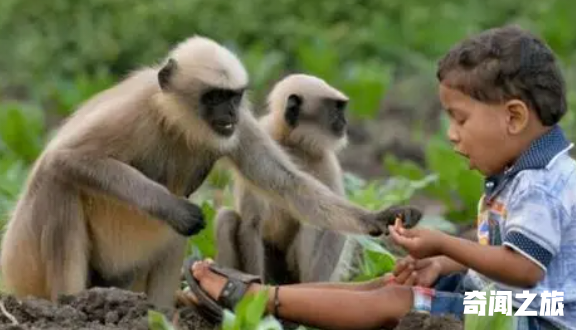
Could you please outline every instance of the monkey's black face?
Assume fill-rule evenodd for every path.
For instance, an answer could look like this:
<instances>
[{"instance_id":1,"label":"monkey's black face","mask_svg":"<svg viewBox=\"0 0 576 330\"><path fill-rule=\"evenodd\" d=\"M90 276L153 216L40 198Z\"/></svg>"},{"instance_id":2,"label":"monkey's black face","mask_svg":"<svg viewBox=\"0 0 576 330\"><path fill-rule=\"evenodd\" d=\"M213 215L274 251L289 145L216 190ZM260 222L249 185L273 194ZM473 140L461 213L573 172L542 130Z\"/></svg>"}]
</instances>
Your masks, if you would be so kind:
<instances>
[{"instance_id":1,"label":"monkey's black face","mask_svg":"<svg viewBox=\"0 0 576 330\"><path fill-rule=\"evenodd\" d=\"M328 100L326 105L327 109L326 113L328 118L326 122L329 124L329 129L335 136L340 137L344 135L346 131L347 125L347 121L345 113L347 105L347 101L341 100Z\"/></svg>"},{"instance_id":2,"label":"monkey's black face","mask_svg":"<svg viewBox=\"0 0 576 330\"><path fill-rule=\"evenodd\" d=\"M227 137L233 135L236 125L238 122L238 110L241 104L244 93L244 89L236 90L218 88L214 88L207 91L202 95L200 100L201 106L201 117L209 124L213 131L222 136Z\"/></svg>"},{"instance_id":3,"label":"monkey's black face","mask_svg":"<svg viewBox=\"0 0 576 330\"><path fill-rule=\"evenodd\" d=\"M336 137L342 137L346 132L347 125L346 112L347 100L327 99L320 100L317 106L312 105L315 110L311 113L307 113L303 110L305 106L305 100L296 95L291 95L288 100L285 112L285 119L292 128L296 128L301 123L308 123L320 126L320 127Z\"/></svg>"}]
</instances>

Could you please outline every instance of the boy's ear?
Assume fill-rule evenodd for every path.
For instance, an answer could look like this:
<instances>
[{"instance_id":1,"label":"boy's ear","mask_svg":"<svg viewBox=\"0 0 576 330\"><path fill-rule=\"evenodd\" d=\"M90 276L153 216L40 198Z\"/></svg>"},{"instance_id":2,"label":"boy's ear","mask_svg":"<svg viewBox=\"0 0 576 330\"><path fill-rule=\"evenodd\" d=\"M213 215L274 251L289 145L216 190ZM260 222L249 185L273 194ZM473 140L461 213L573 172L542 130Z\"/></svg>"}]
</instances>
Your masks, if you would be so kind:
<instances>
[{"instance_id":1,"label":"boy's ear","mask_svg":"<svg viewBox=\"0 0 576 330\"><path fill-rule=\"evenodd\" d=\"M529 110L527 106L524 102L520 100L515 99L507 102L506 107L508 123L508 129L509 133L515 135L520 133L527 128L530 119L530 115Z\"/></svg>"}]
</instances>

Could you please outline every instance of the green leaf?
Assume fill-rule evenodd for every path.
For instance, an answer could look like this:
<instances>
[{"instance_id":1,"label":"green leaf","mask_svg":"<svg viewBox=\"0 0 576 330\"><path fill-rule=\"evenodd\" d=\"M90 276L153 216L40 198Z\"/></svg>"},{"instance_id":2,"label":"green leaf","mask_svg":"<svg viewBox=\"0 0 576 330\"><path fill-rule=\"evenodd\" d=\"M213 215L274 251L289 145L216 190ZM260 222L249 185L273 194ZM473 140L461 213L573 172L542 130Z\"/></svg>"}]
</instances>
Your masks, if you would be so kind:
<instances>
[{"instance_id":1,"label":"green leaf","mask_svg":"<svg viewBox=\"0 0 576 330\"><path fill-rule=\"evenodd\" d=\"M418 165L414 162L409 160L404 160L402 161L393 155L389 154L384 157L383 163L384 167L391 175L396 176L404 177L413 180L420 180L425 177L424 170Z\"/></svg>"},{"instance_id":2,"label":"green leaf","mask_svg":"<svg viewBox=\"0 0 576 330\"><path fill-rule=\"evenodd\" d=\"M388 251L381 245L377 242L377 239L369 236L361 235L354 235L352 234L348 236L350 237L358 242L363 249L370 251L372 251L379 254L387 255L393 258L394 258L392 254Z\"/></svg>"},{"instance_id":3,"label":"green leaf","mask_svg":"<svg viewBox=\"0 0 576 330\"><path fill-rule=\"evenodd\" d=\"M347 70L346 75L342 78L342 82L338 84L342 90L350 99L350 113L357 118L374 118L380 109L380 103L384 94L390 83L391 78L391 68L383 65L377 62L365 62L361 64L356 63Z\"/></svg>"},{"instance_id":4,"label":"green leaf","mask_svg":"<svg viewBox=\"0 0 576 330\"><path fill-rule=\"evenodd\" d=\"M357 175L353 173L349 172L344 172L343 177L344 184L346 192L346 195L350 195L355 193L356 191L360 190L367 184L366 181Z\"/></svg>"},{"instance_id":5,"label":"green leaf","mask_svg":"<svg viewBox=\"0 0 576 330\"><path fill-rule=\"evenodd\" d=\"M148 323L149 329L154 330L176 330L173 325L169 322L163 314L153 310L149 310L148 313Z\"/></svg>"},{"instance_id":6,"label":"green leaf","mask_svg":"<svg viewBox=\"0 0 576 330\"><path fill-rule=\"evenodd\" d=\"M222 326L222 330L234 330L239 328L237 325L237 318L235 314L226 308L224 311Z\"/></svg>"},{"instance_id":7,"label":"green leaf","mask_svg":"<svg viewBox=\"0 0 576 330\"><path fill-rule=\"evenodd\" d=\"M213 202L210 200L205 200L201 205L204 216L206 223L206 227L201 232L194 236L188 239L188 250L187 254L190 255L196 250L200 253L202 258L215 258L216 248L214 240L214 224L213 224L216 211L213 206Z\"/></svg>"},{"instance_id":8,"label":"green leaf","mask_svg":"<svg viewBox=\"0 0 576 330\"><path fill-rule=\"evenodd\" d=\"M448 233L453 234L453 235L457 234L458 230L457 226L454 225L454 223L441 216L423 216L418 225L420 227L424 227L442 231Z\"/></svg>"},{"instance_id":9,"label":"green leaf","mask_svg":"<svg viewBox=\"0 0 576 330\"><path fill-rule=\"evenodd\" d=\"M297 57L302 70L310 74L315 75L327 81L335 81L336 77L335 76L339 63L338 55L330 45L329 46L325 40L318 38L313 42L301 45L298 49Z\"/></svg>"},{"instance_id":10,"label":"green leaf","mask_svg":"<svg viewBox=\"0 0 576 330\"><path fill-rule=\"evenodd\" d=\"M18 103L12 102L0 104L0 138L5 146L11 151L23 159L28 163L32 163L37 158L41 151L44 143L43 136L44 129L43 114L41 110L35 107Z\"/></svg>"},{"instance_id":11,"label":"green leaf","mask_svg":"<svg viewBox=\"0 0 576 330\"><path fill-rule=\"evenodd\" d=\"M255 294L247 294L238 304L235 309L235 312L240 319L243 325L244 325L250 329L254 329L262 319L265 311L268 298L267 290L265 289Z\"/></svg>"},{"instance_id":12,"label":"green leaf","mask_svg":"<svg viewBox=\"0 0 576 330\"><path fill-rule=\"evenodd\" d=\"M283 330L283 328L280 322L275 318L271 316L267 316L257 325L256 330Z\"/></svg>"},{"instance_id":13,"label":"green leaf","mask_svg":"<svg viewBox=\"0 0 576 330\"><path fill-rule=\"evenodd\" d=\"M56 102L56 111L61 115L69 115L74 112L76 108L91 97L111 86L115 83L115 80L111 74L105 70L100 70L95 74L91 75L84 73L77 74L74 79L63 79L53 83L47 93L50 98Z\"/></svg>"},{"instance_id":14,"label":"green leaf","mask_svg":"<svg viewBox=\"0 0 576 330\"><path fill-rule=\"evenodd\" d=\"M270 316L263 318L265 312L268 299L268 289L264 289L254 294L246 294L235 307L234 312L227 310L225 312L222 329L227 330L238 330L275 329L282 329L280 324L274 317Z\"/></svg>"},{"instance_id":15,"label":"green leaf","mask_svg":"<svg viewBox=\"0 0 576 330\"><path fill-rule=\"evenodd\" d=\"M360 264L360 273L353 278L352 281L362 281L372 279L390 271L394 268L395 262L395 257L388 251L374 238L368 236L356 235L350 235L350 238L358 242L362 250L362 261Z\"/></svg>"}]
</instances>

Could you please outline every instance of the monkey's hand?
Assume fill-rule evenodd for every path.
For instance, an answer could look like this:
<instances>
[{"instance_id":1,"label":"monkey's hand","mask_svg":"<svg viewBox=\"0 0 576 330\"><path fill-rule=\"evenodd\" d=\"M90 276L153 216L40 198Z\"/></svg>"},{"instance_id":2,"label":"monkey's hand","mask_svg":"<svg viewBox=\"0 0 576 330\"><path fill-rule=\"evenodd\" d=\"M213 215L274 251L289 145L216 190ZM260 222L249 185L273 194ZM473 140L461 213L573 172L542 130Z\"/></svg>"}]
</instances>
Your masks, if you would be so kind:
<instances>
[{"instance_id":1,"label":"monkey's hand","mask_svg":"<svg viewBox=\"0 0 576 330\"><path fill-rule=\"evenodd\" d=\"M168 220L168 222L179 234L186 236L191 236L196 234L205 228L205 219L201 208L197 205L183 198L176 198L170 203L172 207L168 207L157 210L154 215L162 219Z\"/></svg>"},{"instance_id":2,"label":"monkey's hand","mask_svg":"<svg viewBox=\"0 0 576 330\"><path fill-rule=\"evenodd\" d=\"M369 228L368 235L374 236L389 235L388 225L394 225L397 218L401 220L404 227L411 228L415 226L420 220L422 216L422 212L417 208L409 206L391 206L391 207L378 211L363 219Z\"/></svg>"}]
</instances>

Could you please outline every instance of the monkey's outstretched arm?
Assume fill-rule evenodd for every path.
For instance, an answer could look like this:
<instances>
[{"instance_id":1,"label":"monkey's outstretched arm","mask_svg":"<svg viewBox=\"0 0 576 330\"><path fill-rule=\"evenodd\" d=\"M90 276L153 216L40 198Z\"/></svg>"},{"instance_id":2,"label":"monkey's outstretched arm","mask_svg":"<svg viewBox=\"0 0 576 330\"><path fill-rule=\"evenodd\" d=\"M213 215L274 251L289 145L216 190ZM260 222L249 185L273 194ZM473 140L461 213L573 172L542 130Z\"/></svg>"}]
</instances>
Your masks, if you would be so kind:
<instances>
[{"instance_id":1,"label":"monkey's outstretched arm","mask_svg":"<svg viewBox=\"0 0 576 330\"><path fill-rule=\"evenodd\" d=\"M353 233L379 235L386 231L386 226L393 223L397 211L401 211L405 217L407 211L415 211L411 208L388 209L381 212L371 212L354 205L333 192L312 176L300 170L290 161L288 156L257 124L254 117L244 115L242 125L239 125L239 143L237 148L228 155L233 167L239 172L255 190L261 192L263 196L274 199L278 203L292 213L295 218L301 219L315 226Z\"/></svg>"},{"instance_id":2,"label":"monkey's outstretched arm","mask_svg":"<svg viewBox=\"0 0 576 330\"><path fill-rule=\"evenodd\" d=\"M153 216L165 221L177 231L183 235L188 236L196 233L205 227L202 211L198 206L183 199L172 195L168 189L153 181L131 166L115 159L91 156L79 152L66 150L50 152L47 156L47 170L57 178L97 192L105 194L132 205Z\"/></svg>"}]
</instances>

